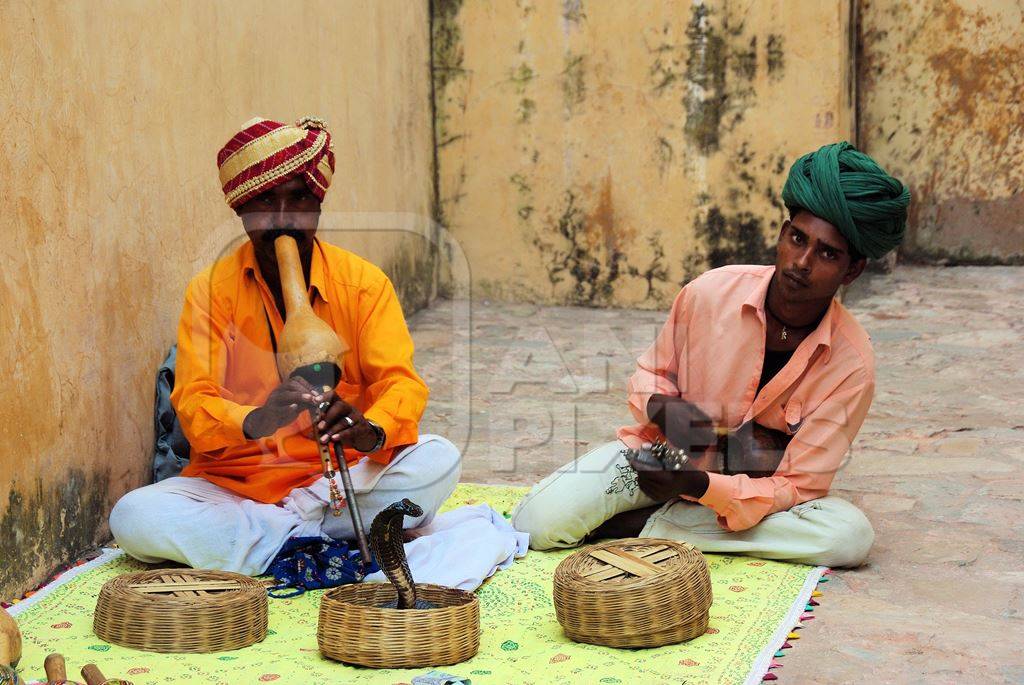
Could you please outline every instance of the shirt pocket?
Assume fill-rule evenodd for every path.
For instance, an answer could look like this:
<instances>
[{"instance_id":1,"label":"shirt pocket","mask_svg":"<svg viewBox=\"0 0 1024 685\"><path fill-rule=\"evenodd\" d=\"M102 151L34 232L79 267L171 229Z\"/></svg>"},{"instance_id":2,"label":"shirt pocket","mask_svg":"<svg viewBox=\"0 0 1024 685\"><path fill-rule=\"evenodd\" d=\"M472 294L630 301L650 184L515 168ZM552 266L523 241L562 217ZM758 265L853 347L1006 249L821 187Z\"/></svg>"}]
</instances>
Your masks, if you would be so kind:
<instances>
[{"instance_id":1,"label":"shirt pocket","mask_svg":"<svg viewBox=\"0 0 1024 685\"><path fill-rule=\"evenodd\" d=\"M791 435L795 434L801 426L803 421L802 412L802 402L797 399L792 399L784 406L784 420L786 432Z\"/></svg>"}]
</instances>

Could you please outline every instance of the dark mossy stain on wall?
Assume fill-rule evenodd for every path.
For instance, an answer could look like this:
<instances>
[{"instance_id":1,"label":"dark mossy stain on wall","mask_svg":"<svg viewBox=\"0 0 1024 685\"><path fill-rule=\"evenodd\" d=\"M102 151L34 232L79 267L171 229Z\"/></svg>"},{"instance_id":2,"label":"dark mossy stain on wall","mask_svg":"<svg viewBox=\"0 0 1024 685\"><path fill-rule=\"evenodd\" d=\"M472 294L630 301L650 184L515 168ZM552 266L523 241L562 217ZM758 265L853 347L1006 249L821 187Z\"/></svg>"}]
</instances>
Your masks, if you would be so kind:
<instances>
[{"instance_id":1,"label":"dark mossy stain on wall","mask_svg":"<svg viewBox=\"0 0 1024 685\"><path fill-rule=\"evenodd\" d=\"M645 264L630 263L629 256L619 246L617 236L622 227L617 227L612 199L611 177L608 177L592 208L586 207L588 193L572 189L564 191L557 215L540 224L540 233L535 232L531 243L538 250L551 286L569 283L570 289L563 299L567 304L585 306L607 306L613 303L616 291L633 278L645 282L646 291L640 304L659 306L663 304L666 292L663 286L669 283L669 268L659 230L645 238L651 255Z\"/></svg>"},{"instance_id":2,"label":"dark mossy stain on wall","mask_svg":"<svg viewBox=\"0 0 1024 685\"><path fill-rule=\"evenodd\" d=\"M443 192L441 178L442 158L445 148L462 139L464 135L453 122L452 112L465 112L467 105L467 94L464 86L466 73L462 31L458 18L463 6L463 0L430 0L430 54L431 92L433 120L433 192L432 213L437 250L430 253L438 256L430 270L436 275L434 284L438 295L450 294L454 286L449 275L453 246L440 238L440 228L449 226L450 207L460 202L467 174L464 161L460 161L451 192ZM411 291L400 295L407 310L420 298Z\"/></svg>"},{"instance_id":3,"label":"dark mossy stain on wall","mask_svg":"<svg viewBox=\"0 0 1024 685\"><path fill-rule=\"evenodd\" d=\"M58 567L79 558L87 551L106 541L109 510L110 474L104 471L89 474L78 468L64 470L64 483L57 485L45 485L38 478L33 486L23 487L15 482L0 520L0 598L18 597L32 588Z\"/></svg>"},{"instance_id":4,"label":"dark mossy stain on wall","mask_svg":"<svg viewBox=\"0 0 1024 685\"><path fill-rule=\"evenodd\" d=\"M519 219L527 222L534 211L532 189L525 175L521 173L515 173L509 177L510 183L515 187L518 198L517 201L516 213Z\"/></svg>"},{"instance_id":5,"label":"dark mossy stain on wall","mask_svg":"<svg viewBox=\"0 0 1024 685\"><path fill-rule=\"evenodd\" d=\"M440 175L440 156L444 148L463 138L463 133L453 129L452 112L466 110L465 93L452 88L453 84L462 80L465 74L462 33L458 18L464 0L430 0L430 50L431 94L433 118L433 175L434 195L432 215L436 223L447 226L445 207L458 202L460 182L453 194L446 197L442 195ZM461 180L465 179L465 171L463 167L460 171Z\"/></svg>"},{"instance_id":6,"label":"dark mossy stain on wall","mask_svg":"<svg viewBox=\"0 0 1024 685\"><path fill-rule=\"evenodd\" d=\"M627 269L630 276L641 278L646 282L647 290L644 300L660 303L662 299L662 291L656 287L656 284L667 283L669 278L668 267L665 261L665 254L660 231L656 231L653 235L648 236L647 241L653 255L648 265L642 269L631 265Z\"/></svg>"},{"instance_id":7,"label":"dark mossy stain on wall","mask_svg":"<svg viewBox=\"0 0 1024 685\"><path fill-rule=\"evenodd\" d=\"M703 154L707 154L716 150L719 144L720 126L727 100L726 85L726 48L724 39L712 27L709 8L703 2L692 6L690 21L686 31L688 42L688 55L686 63L685 77L689 86L684 97L686 112L685 133Z\"/></svg>"},{"instance_id":8,"label":"dark mossy stain on wall","mask_svg":"<svg viewBox=\"0 0 1024 685\"><path fill-rule=\"evenodd\" d=\"M458 16L464 0L430 0L431 20L431 70L434 105L435 145L442 147L453 142L453 135L448 129L450 122L448 107L451 103L446 100L446 90L451 83L465 75L461 27L458 22Z\"/></svg>"},{"instance_id":9,"label":"dark mossy stain on wall","mask_svg":"<svg viewBox=\"0 0 1024 685\"><path fill-rule=\"evenodd\" d=\"M586 214L578 203L578 194L570 189L563 194L563 206L550 229L546 233L555 239L551 240L536 235L531 242L541 253L550 283L556 285L568 280L573 284L567 301L573 305L598 306L606 304L611 300L615 283L624 273L625 254L615 247L605 248L592 245L586 234Z\"/></svg>"},{"instance_id":10,"label":"dark mossy stain on wall","mask_svg":"<svg viewBox=\"0 0 1024 685\"><path fill-rule=\"evenodd\" d=\"M442 247L436 238L432 241L420 236L411 236L402 240L400 248L382 265L382 269L392 282L402 306L403 312L408 315L428 306L439 288L439 280L446 285L450 279L438 278L439 252Z\"/></svg>"},{"instance_id":11,"label":"dark mossy stain on wall","mask_svg":"<svg viewBox=\"0 0 1024 685\"><path fill-rule=\"evenodd\" d=\"M671 166L675 158L675 151L673 146L669 140L664 136L659 135L656 142L654 155L658 168L660 176L664 177Z\"/></svg>"},{"instance_id":12,"label":"dark mossy stain on wall","mask_svg":"<svg viewBox=\"0 0 1024 685\"><path fill-rule=\"evenodd\" d=\"M749 44L736 48L733 54L733 58L731 68L733 72L737 77L750 81L756 77L757 65L757 35L750 38Z\"/></svg>"},{"instance_id":13,"label":"dark mossy stain on wall","mask_svg":"<svg viewBox=\"0 0 1024 685\"><path fill-rule=\"evenodd\" d=\"M583 0L562 0L562 17L564 22L568 25L578 25L585 21L587 17L584 5Z\"/></svg>"},{"instance_id":14,"label":"dark mossy stain on wall","mask_svg":"<svg viewBox=\"0 0 1024 685\"><path fill-rule=\"evenodd\" d=\"M720 149L723 135L734 130L756 98L754 86L758 72L760 43L757 35L751 35L742 19L737 20L724 5L714 10L703 1L692 5L685 30L685 44L674 39L671 23L645 39L653 58L649 71L653 93L658 96L671 92L678 95L685 112L685 119L682 129L686 141L702 155L710 155ZM765 60L772 59L770 71L782 68L781 56L767 49ZM659 130L657 137L672 146L671 137ZM772 50L782 50L777 36L772 45ZM659 144L659 159L665 159L663 146Z\"/></svg>"},{"instance_id":15,"label":"dark mossy stain on wall","mask_svg":"<svg viewBox=\"0 0 1024 685\"><path fill-rule=\"evenodd\" d=\"M775 80L781 78L784 67L784 51L783 46L784 40L783 36L776 34L770 34L767 39L766 46L766 62L768 74L770 79Z\"/></svg>"},{"instance_id":16,"label":"dark mossy stain on wall","mask_svg":"<svg viewBox=\"0 0 1024 685\"><path fill-rule=\"evenodd\" d=\"M508 79L519 98L516 114L516 122L522 124L529 123L536 109L536 102L531 98L527 96L528 86L538 76L526 60L524 43L520 42L519 50L521 59L520 63L510 70Z\"/></svg>"},{"instance_id":17,"label":"dark mossy stain on wall","mask_svg":"<svg viewBox=\"0 0 1024 685\"><path fill-rule=\"evenodd\" d=\"M568 53L565 56L565 65L561 75L564 111L567 119L578 112L586 97L585 70L585 59L583 55Z\"/></svg>"},{"instance_id":18,"label":"dark mossy stain on wall","mask_svg":"<svg viewBox=\"0 0 1024 685\"><path fill-rule=\"evenodd\" d=\"M705 215L696 217L694 225L695 232L702 245L702 250L708 268L716 268L732 264L773 264L774 250L766 239L762 219L747 211L743 211L726 215L718 206L712 206Z\"/></svg>"},{"instance_id":19,"label":"dark mossy stain on wall","mask_svg":"<svg viewBox=\"0 0 1024 685\"><path fill-rule=\"evenodd\" d=\"M519 149L518 160L497 174L510 219L535 251L534 263L543 265L543 274L522 289L494 280L493 292L505 298L524 294L576 305L603 306L645 296L642 307L674 293L674 286L710 268L733 263L771 263L778 221L784 214L778 195L787 164L776 150L766 153L743 121L764 94L765 82L781 79L785 69L784 41L774 24L755 23L743 6L711 0L696 0L663 12L663 20L641 29L648 62L646 94L666 116L660 116L639 152L663 180L687 177L710 158L728 162L725 171L716 163L696 211L683 219L694 223L695 238L683 257L672 254L650 227L638 224L633 203L625 205L632 211L602 213L601 193L595 193L587 174L553 178L528 160L532 147L541 145L544 155L559 155L564 149L538 144L547 132L533 127L551 122L538 120L539 92L554 93L569 124L596 105L595 93L605 93L603 64L607 57L585 40L588 22L605 17L602 5L589 3L590 19L580 0L560 0L558 53L535 59L530 48L535 35L522 20L499 29L511 32L506 48L479 60L501 59L498 82L475 87L501 87L510 102L503 114ZM477 30L494 30L485 17L468 18L467 6L457 2L434 4L433 21L453 24L446 37ZM453 167L445 169L443 207L453 208L467 187L458 145L440 159ZM449 94L435 101L457 122L464 112L471 78L437 81ZM477 65L463 62L461 49L446 48L446 65L457 55L458 74L470 74ZM533 17L535 2L517 0L519 18ZM489 130L466 131L461 136L490 136ZM552 184L563 192L551 198ZM452 120L437 118L449 127Z\"/></svg>"},{"instance_id":20,"label":"dark mossy stain on wall","mask_svg":"<svg viewBox=\"0 0 1024 685\"><path fill-rule=\"evenodd\" d=\"M707 194L699 199L701 205L694 221L694 231L697 241L694 253L685 258L683 264L684 283L706 270L732 264L770 264L774 262L776 235L781 222L787 215L779 193L786 164L785 155L779 153L764 155L759 159L746 141L733 154L736 162L728 186L717 203ZM775 211L775 218L754 213L746 209L762 194L770 201ZM763 186L759 186L759 179L771 179Z\"/></svg>"}]
</instances>

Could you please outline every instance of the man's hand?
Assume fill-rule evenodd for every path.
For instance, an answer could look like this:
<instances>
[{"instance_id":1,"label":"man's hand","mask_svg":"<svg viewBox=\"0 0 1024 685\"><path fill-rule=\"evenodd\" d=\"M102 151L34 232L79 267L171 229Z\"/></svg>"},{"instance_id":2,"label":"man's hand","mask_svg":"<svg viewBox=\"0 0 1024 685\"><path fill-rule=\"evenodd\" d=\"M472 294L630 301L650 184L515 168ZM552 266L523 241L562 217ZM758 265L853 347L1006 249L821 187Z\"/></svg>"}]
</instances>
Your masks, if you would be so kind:
<instances>
[{"instance_id":1,"label":"man's hand","mask_svg":"<svg viewBox=\"0 0 1024 685\"><path fill-rule=\"evenodd\" d=\"M269 394L265 405L252 411L243 420L243 432L248 439L257 439L273 434L276 430L294 421L301 412L316 406L318 394L306 380L294 376L283 382Z\"/></svg>"},{"instance_id":2,"label":"man's hand","mask_svg":"<svg viewBox=\"0 0 1024 685\"><path fill-rule=\"evenodd\" d=\"M752 422L748 422L707 448L697 456L689 458L684 469L679 471L668 470L658 465L629 458L629 463L638 475L638 487L648 496L657 501L662 502L684 495L698 499L704 495L709 485L708 472L720 472L728 475L745 474L752 478L774 476L792 436L767 428ZM721 460L725 466L716 466Z\"/></svg>"},{"instance_id":3,"label":"man's hand","mask_svg":"<svg viewBox=\"0 0 1024 685\"><path fill-rule=\"evenodd\" d=\"M369 452L376 445L378 438L377 432L367 421L360 411L351 405L337 397L333 390L323 394L323 402L328 402L329 406L317 426L323 444L329 441L346 446L350 446L361 452Z\"/></svg>"},{"instance_id":4,"label":"man's hand","mask_svg":"<svg viewBox=\"0 0 1024 685\"><path fill-rule=\"evenodd\" d=\"M628 458L629 463L638 475L638 483L640 490L649 497L661 503L682 495L699 498L706 492L709 483L708 474L687 462L688 468L678 471L667 470L657 465Z\"/></svg>"},{"instance_id":5,"label":"man's hand","mask_svg":"<svg viewBox=\"0 0 1024 685\"><path fill-rule=\"evenodd\" d=\"M671 445L683 449L690 454L697 454L718 443L713 423L709 417L695 405L679 397L655 394L650 397L647 407L648 418L658 427Z\"/></svg>"}]
</instances>

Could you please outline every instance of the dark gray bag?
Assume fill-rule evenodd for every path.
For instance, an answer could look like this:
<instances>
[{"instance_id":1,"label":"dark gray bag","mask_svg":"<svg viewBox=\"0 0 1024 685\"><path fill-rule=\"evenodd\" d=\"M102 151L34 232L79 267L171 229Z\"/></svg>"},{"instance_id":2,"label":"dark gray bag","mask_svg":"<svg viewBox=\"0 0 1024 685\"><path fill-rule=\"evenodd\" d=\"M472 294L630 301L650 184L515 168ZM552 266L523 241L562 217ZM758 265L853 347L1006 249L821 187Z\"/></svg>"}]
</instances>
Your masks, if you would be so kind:
<instances>
[{"instance_id":1,"label":"dark gray bag","mask_svg":"<svg viewBox=\"0 0 1024 685\"><path fill-rule=\"evenodd\" d=\"M155 401L155 439L153 463L153 472L154 482L158 482L167 478L179 475L189 460L190 446L183 433L170 399L174 383L177 345L172 345L167 356L158 371L156 382Z\"/></svg>"}]
</instances>

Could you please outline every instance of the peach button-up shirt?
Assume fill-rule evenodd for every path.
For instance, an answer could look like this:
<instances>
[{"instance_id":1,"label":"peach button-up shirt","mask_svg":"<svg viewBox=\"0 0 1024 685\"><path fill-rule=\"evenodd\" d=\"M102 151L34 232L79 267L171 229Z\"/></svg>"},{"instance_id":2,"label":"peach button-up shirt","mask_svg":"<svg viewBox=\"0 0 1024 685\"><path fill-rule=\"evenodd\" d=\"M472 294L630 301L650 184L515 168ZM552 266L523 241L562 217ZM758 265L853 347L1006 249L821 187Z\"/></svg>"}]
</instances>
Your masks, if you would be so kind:
<instances>
[{"instance_id":1,"label":"peach button-up shirt","mask_svg":"<svg viewBox=\"0 0 1024 685\"><path fill-rule=\"evenodd\" d=\"M752 478L746 475L709 474L709 487L698 502L716 511L721 527L734 531L750 528L770 514L825 496L864 420L873 397L875 379L873 351L867 333L838 301L834 299L817 328L801 342L784 368L757 392L765 353L766 322L764 304L774 266L728 266L705 273L681 289L655 342L637 359L637 369L629 382L629 407L640 424L619 428L618 437L632 448L645 441L664 440L659 429L647 417L647 403L652 394L680 396L702 409L718 426L732 430L749 421L793 436L773 477Z\"/></svg>"}]
</instances>

